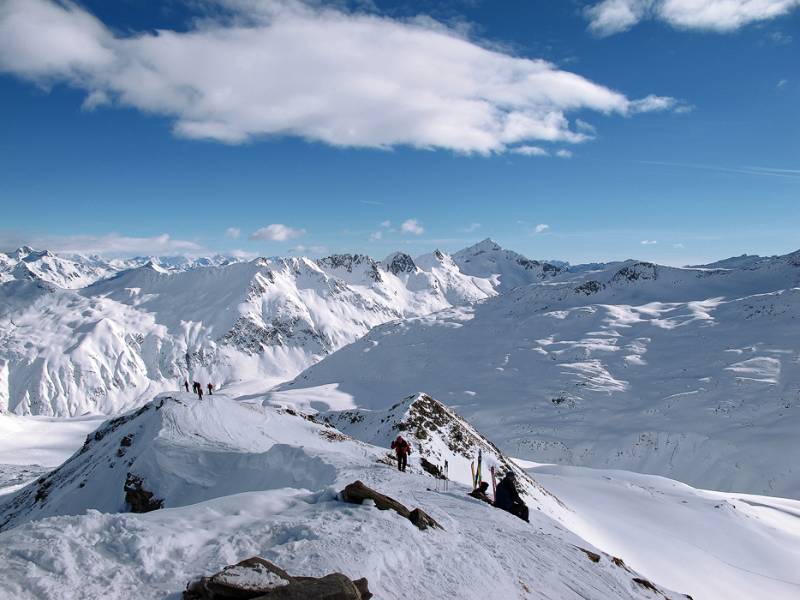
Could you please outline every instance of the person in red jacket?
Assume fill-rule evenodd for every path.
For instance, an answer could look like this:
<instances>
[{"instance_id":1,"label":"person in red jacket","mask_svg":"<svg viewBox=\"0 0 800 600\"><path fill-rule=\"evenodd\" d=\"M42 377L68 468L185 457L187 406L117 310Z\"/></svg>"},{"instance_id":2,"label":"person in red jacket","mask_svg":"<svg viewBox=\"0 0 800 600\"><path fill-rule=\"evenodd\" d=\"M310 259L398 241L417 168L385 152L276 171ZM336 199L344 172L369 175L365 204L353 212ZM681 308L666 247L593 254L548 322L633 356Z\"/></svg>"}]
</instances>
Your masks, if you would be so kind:
<instances>
[{"instance_id":1,"label":"person in red jacket","mask_svg":"<svg viewBox=\"0 0 800 600\"><path fill-rule=\"evenodd\" d=\"M405 472L407 465L408 456L412 450L411 445L399 434L398 436L391 444L391 448L395 451L397 459L398 470Z\"/></svg>"}]
</instances>

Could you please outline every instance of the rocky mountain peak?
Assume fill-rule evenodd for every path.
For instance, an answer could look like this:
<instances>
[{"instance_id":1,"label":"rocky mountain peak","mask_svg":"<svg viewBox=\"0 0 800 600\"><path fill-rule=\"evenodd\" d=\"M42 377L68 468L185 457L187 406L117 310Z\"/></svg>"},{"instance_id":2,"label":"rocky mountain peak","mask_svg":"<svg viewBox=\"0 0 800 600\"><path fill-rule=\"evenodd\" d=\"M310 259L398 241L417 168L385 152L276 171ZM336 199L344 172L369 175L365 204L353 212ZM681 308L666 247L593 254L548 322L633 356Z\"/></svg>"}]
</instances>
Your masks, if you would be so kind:
<instances>
[{"instance_id":1,"label":"rocky mountain peak","mask_svg":"<svg viewBox=\"0 0 800 600\"><path fill-rule=\"evenodd\" d=\"M395 252L387 257L383 262L387 270L396 275L400 273L411 273L417 271L417 266L412 257L406 253L400 252Z\"/></svg>"}]
</instances>

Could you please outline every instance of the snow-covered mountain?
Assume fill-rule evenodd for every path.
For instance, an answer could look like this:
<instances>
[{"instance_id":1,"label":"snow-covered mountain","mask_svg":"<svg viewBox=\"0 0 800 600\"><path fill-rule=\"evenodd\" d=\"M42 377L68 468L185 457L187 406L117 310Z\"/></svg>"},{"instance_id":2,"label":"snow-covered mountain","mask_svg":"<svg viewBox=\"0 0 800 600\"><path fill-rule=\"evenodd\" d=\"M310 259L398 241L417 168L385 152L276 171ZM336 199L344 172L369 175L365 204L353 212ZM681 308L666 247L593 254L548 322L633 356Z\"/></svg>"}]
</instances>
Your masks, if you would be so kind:
<instances>
[{"instance_id":1,"label":"snow-covered mountain","mask_svg":"<svg viewBox=\"0 0 800 600\"><path fill-rule=\"evenodd\" d=\"M529 259L513 251L504 249L492 240L488 238L478 243L453 254L453 260L463 273L483 278L489 279L500 292L505 292L517 287L541 281L559 275L564 269L553 264Z\"/></svg>"},{"instance_id":2,"label":"snow-covered mountain","mask_svg":"<svg viewBox=\"0 0 800 600\"><path fill-rule=\"evenodd\" d=\"M659 474L707 488L800 497L796 432L800 426L800 353L797 342L800 320L800 253L789 254L743 269L682 269L632 261L594 271L570 273L475 304L382 326L312 367L274 393L274 398L313 397L319 407L330 397L332 405L384 411L388 406L385 399L408 395L421 388L455 408L507 452L529 460L622 469Z\"/></svg>"},{"instance_id":3,"label":"snow-covered mountain","mask_svg":"<svg viewBox=\"0 0 800 600\"><path fill-rule=\"evenodd\" d=\"M138 405L158 392L177 389L186 377L217 385L251 381L260 390L289 379L324 356L366 334L372 327L390 321L423 315L497 295L496 280L464 274L450 256L439 251L416 258L398 252L380 262L363 255L336 255L317 260L305 258L258 259L246 263L217 257L209 259L135 259L105 263L95 258L69 259L25 248L5 256L7 280L0 287L0 409L18 413L67 416L93 412L112 413Z\"/></svg>"},{"instance_id":4,"label":"snow-covered mountain","mask_svg":"<svg viewBox=\"0 0 800 600\"><path fill-rule=\"evenodd\" d=\"M527 469L530 479L469 423L427 394L415 394L380 412L357 410L314 417L285 408L239 401L218 393L199 402L192 394L176 393L161 396L137 410L107 421L84 439L74 438L75 452L63 465L10 496L0 496L0 573L4 592L18 599L177 597L187 582L253 555L265 556L294 574L319 576L336 570L354 578L366 577L376 598L638 599L646 600L687 598L667 588L678 589L698 600L748 600L766 595L776 600L795 598L798 584L793 581L800 549L796 501L702 491L667 479L621 472L540 466ZM486 464L514 468L527 483L523 492L531 509L530 524L468 496L470 475L463 460L473 458L480 447ZM444 528L421 531L395 512L343 503L338 492L355 479L431 516ZM399 473L388 458L385 443L401 430L415 446L407 473ZM436 462L449 461L451 480L447 492L424 467L423 457ZM0 452L0 462L24 453L31 437L20 437ZM35 418L0 414L0 422L19 421L28 427ZM352 438L323 420L351 430Z\"/></svg>"},{"instance_id":5,"label":"snow-covered mountain","mask_svg":"<svg viewBox=\"0 0 800 600\"><path fill-rule=\"evenodd\" d=\"M57 254L47 250L36 250L28 246L23 246L12 252L4 253L0 252L0 283L11 281L41 281L66 289L79 289L123 271L152 263L168 271L180 271L211 266L221 266L241 262L238 258L220 255L195 258L185 256L137 257L122 259L107 259L99 255Z\"/></svg>"},{"instance_id":6,"label":"snow-covered mountain","mask_svg":"<svg viewBox=\"0 0 800 600\"><path fill-rule=\"evenodd\" d=\"M452 598L456 597L664 599L681 598L585 542L547 513L566 515L568 511L551 496L533 491L527 495L532 508L530 524L465 494L470 489L453 482L448 494L430 490L435 480L413 461L409 473L400 473L385 461L385 449L359 442L330 427L284 410L242 403L217 394L201 402L188 393L163 396L133 412L105 422L63 466L35 481L0 506L0 571L4 590L16 598L160 598L180 593L188 581L252 555L267 556L291 572L317 576L335 570L355 578L366 577L377 598ZM422 531L394 512L343 503L337 493L355 479L433 516L444 528Z\"/></svg>"}]
</instances>

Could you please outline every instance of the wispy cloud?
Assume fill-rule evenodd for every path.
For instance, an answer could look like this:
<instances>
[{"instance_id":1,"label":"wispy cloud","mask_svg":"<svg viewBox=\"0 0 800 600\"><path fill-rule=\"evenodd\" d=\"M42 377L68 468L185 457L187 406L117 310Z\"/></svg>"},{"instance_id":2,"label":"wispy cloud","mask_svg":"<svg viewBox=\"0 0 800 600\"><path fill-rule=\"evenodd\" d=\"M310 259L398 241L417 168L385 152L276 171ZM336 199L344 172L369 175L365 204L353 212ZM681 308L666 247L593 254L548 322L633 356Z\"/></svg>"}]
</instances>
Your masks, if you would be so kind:
<instances>
[{"instance_id":1,"label":"wispy cloud","mask_svg":"<svg viewBox=\"0 0 800 600\"><path fill-rule=\"evenodd\" d=\"M788 79L784 78L782 79L781 79L777 82L776 87L780 89L784 88L788 83Z\"/></svg>"},{"instance_id":2,"label":"wispy cloud","mask_svg":"<svg viewBox=\"0 0 800 600\"><path fill-rule=\"evenodd\" d=\"M532 229L531 234L536 235L546 232L550 229L550 225L546 224L538 224Z\"/></svg>"},{"instance_id":3,"label":"wispy cloud","mask_svg":"<svg viewBox=\"0 0 800 600\"><path fill-rule=\"evenodd\" d=\"M657 245L659 241L655 240L642 240L640 243L643 245Z\"/></svg>"},{"instance_id":4,"label":"wispy cloud","mask_svg":"<svg viewBox=\"0 0 800 600\"><path fill-rule=\"evenodd\" d=\"M379 230L370 234L369 239L371 241L377 241L381 240L383 236L383 232Z\"/></svg>"},{"instance_id":5,"label":"wispy cloud","mask_svg":"<svg viewBox=\"0 0 800 600\"><path fill-rule=\"evenodd\" d=\"M230 227L226 229L225 233L225 237L232 239L237 239L239 238L241 234L241 230L238 228L234 227Z\"/></svg>"},{"instance_id":6,"label":"wispy cloud","mask_svg":"<svg viewBox=\"0 0 800 600\"><path fill-rule=\"evenodd\" d=\"M296 254L302 254L319 255L326 254L328 251L327 247L323 245L314 245L308 246L300 244L288 250L289 253Z\"/></svg>"},{"instance_id":7,"label":"wispy cloud","mask_svg":"<svg viewBox=\"0 0 800 600\"><path fill-rule=\"evenodd\" d=\"M527 145L515 147L510 150L512 153L519 154L525 156L549 156L549 152L545 149L541 147L537 146Z\"/></svg>"},{"instance_id":8,"label":"wispy cloud","mask_svg":"<svg viewBox=\"0 0 800 600\"><path fill-rule=\"evenodd\" d=\"M476 231L481 228L482 225L479 223L472 223L462 230L466 233L472 233Z\"/></svg>"},{"instance_id":9,"label":"wispy cloud","mask_svg":"<svg viewBox=\"0 0 800 600\"><path fill-rule=\"evenodd\" d=\"M635 161L641 164L645 164L657 166L674 167L697 170L705 170L726 173L747 175L781 177L793 179L800 179L800 169L792 169L752 166L731 167L716 165L709 165L697 163L686 163L663 161Z\"/></svg>"},{"instance_id":10,"label":"wispy cloud","mask_svg":"<svg viewBox=\"0 0 800 600\"><path fill-rule=\"evenodd\" d=\"M785 15L800 6L800 0L604 0L587 8L585 14L589 21L589 29L598 35L605 36L625 31L642 21L648 19L661 20L677 28L725 32L734 31L751 23L769 20Z\"/></svg>"},{"instance_id":11,"label":"wispy cloud","mask_svg":"<svg viewBox=\"0 0 800 600\"><path fill-rule=\"evenodd\" d=\"M371 200L360 200L359 202L362 204L367 205L380 206L384 205L384 203L379 201Z\"/></svg>"},{"instance_id":12,"label":"wispy cloud","mask_svg":"<svg viewBox=\"0 0 800 600\"><path fill-rule=\"evenodd\" d=\"M401 232L408 234L416 235L418 236L423 234L425 230L419 222L415 219L408 219L401 224Z\"/></svg>"},{"instance_id":13,"label":"wispy cloud","mask_svg":"<svg viewBox=\"0 0 800 600\"><path fill-rule=\"evenodd\" d=\"M100 235L27 235L11 232L0 232L0 248L10 250L25 244L41 249L46 249L56 252L82 254L98 254L111 257L120 256L171 254L197 254L205 251L204 247L197 242L172 238L168 233L150 237L127 236L116 233Z\"/></svg>"},{"instance_id":14,"label":"wispy cloud","mask_svg":"<svg viewBox=\"0 0 800 600\"><path fill-rule=\"evenodd\" d=\"M577 111L624 115L670 109L674 102L630 99L616 90L542 60L524 58L470 39L469 33L425 17L407 20L293 0L217 0L217 9L204 12L186 31L165 30L118 33L77 3L48 0L4 0L0 12L0 70L47 86L61 82L86 92L88 108L101 104L128 107L171 119L176 136L237 144L272 136L291 136L343 147L389 148L399 146L489 154L538 141L576 143L591 137L571 125L568 115ZM208 6L207 2L191 2L193 8Z\"/></svg>"},{"instance_id":15,"label":"wispy cloud","mask_svg":"<svg viewBox=\"0 0 800 600\"><path fill-rule=\"evenodd\" d=\"M303 236L306 232L305 229L297 229L281 224L271 224L257 230L250 235L249 238L256 241L274 241L281 242Z\"/></svg>"},{"instance_id":16,"label":"wispy cloud","mask_svg":"<svg viewBox=\"0 0 800 600\"><path fill-rule=\"evenodd\" d=\"M561 149L556 152L556 156L562 158L571 158L574 156L572 151L571 151L567 149Z\"/></svg>"}]
</instances>

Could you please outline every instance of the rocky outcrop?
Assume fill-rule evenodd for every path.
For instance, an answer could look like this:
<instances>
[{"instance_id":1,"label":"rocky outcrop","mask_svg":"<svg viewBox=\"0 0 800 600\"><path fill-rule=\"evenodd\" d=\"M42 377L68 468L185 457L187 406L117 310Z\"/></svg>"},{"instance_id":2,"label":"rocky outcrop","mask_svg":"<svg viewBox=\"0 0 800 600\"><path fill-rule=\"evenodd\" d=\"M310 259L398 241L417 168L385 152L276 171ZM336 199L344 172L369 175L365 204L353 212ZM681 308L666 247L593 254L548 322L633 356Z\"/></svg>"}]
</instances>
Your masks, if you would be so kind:
<instances>
[{"instance_id":1,"label":"rocky outcrop","mask_svg":"<svg viewBox=\"0 0 800 600\"><path fill-rule=\"evenodd\" d=\"M384 263L388 271L396 275L403 273L415 273L418 269L412 257L406 253L398 252L391 255L385 259Z\"/></svg>"},{"instance_id":2,"label":"rocky outcrop","mask_svg":"<svg viewBox=\"0 0 800 600\"><path fill-rule=\"evenodd\" d=\"M332 573L319 578L311 577L294 577L273 563L259 557L253 557L233 565L225 567L222 571L189 584L183 595L184 600L246 600L253 599L278 600L367 600L373 596L369 591L367 578L353 580L341 573Z\"/></svg>"},{"instance_id":3,"label":"rocky outcrop","mask_svg":"<svg viewBox=\"0 0 800 600\"><path fill-rule=\"evenodd\" d=\"M398 501L388 496L382 494L370 488L360 481L356 481L346 486L340 493L340 496L343 501L357 504L361 504L366 500L371 500L379 510L392 510L410 521L421 530L432 528L444 529L433 518L422 510L418 508L410 510Z\"/></svg>"},{"instance_id":4,"label":"rocky outcrop","mask_svg":"<svg viewBox=\"0 0 800 600\"><path fill-rule=\"evenodd\" d=\"M149 512L163 508L164 501L155 497L153 493L143 488L143 479L128 472L124 487L126 504L130 507L131 512L136 513L142 513Z\"/></svg>"}]
</instances>

